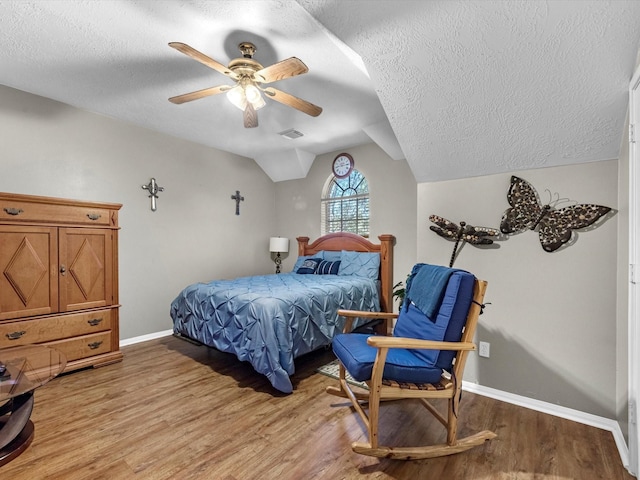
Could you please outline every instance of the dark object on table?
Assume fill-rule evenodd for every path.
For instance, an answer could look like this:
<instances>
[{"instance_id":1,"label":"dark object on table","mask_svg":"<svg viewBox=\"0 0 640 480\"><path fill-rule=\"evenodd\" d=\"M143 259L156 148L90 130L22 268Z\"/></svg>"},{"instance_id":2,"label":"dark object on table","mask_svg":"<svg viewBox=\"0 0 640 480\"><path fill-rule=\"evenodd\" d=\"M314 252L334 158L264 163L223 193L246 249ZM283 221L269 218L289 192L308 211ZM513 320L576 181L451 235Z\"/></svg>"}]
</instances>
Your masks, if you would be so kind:
<instances>
[{"instance_id":1,"label":"dark object on table","mask_svg":"<svg viewBox=\"0 0 640 480\"><path fill-rule=\"evenodd\" d=\"M10 372L7 369L6 365L1 362L0 363L0 381L6 380L10 378L11 376Z\"/></svg>"}]
</instances>

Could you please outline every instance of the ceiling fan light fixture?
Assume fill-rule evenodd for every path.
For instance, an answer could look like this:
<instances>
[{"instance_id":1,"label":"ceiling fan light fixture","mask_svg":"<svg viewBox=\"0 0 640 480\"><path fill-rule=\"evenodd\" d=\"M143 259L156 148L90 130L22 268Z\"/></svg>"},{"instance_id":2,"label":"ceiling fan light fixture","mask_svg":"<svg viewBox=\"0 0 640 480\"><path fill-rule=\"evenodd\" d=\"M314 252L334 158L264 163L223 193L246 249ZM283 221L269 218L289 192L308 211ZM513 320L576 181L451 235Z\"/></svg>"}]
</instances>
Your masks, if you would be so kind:
<instances>
[{"instance_id":1,"label":"ceiling fan light fixture","mask_svg":"<svg viewBox=\"0 0 640 480\"><path fill-rule=\"evenodd\" d=\"M265 102L260 91L256 86L252 84L246 85L244 90L245 94L246 100L252 104L255 110L257 110L265 106Z\"/></svg>"},{"instance_id":2,"label":"ceiling fan light fixture","mask_svg":"<svg viewBox=\"0 0 640 480\"><path fill-rule=\"evenodd\" d=\"M251 103L254 109L257 110L265 106L266 104L259 89L254 85L250 83L242 83L237 85L229 90L226 95L230 102L239 109L243 111L246 109L247 102Z\"/></svg>"},{"instance_id":3,"label":"ceiling fan light fixture","mask_svg":"<svg viewBox=\"0 0 640 480\"><path fill-rule=\"evenodd\" d=\"M179 104L226 92L230 102L239 109L243 111L245 127L249 128L258 127L256 111L266 105L263 93L276 102L296 109L311 116L316 117L322 112L322 108L304 100L271 87L265 88L261 84L268 84L306 73L309 69L301 60L295 57L291 57L266 67L263 66L252 58L256 50L254 45L249 42L244 42L238 45L243 57L231 60L227 66L220 63L186 44L179 42L170 42L169 46L235 81L236 85L220 85L168 98L171 103Z\"/></svg>"},{"instance_id":4,"label":"ceiling fan light fixture","mask_svg":"<svg viewBox=\"0 0 640 480\"><path fill-rule=\"evenodd\" d=\"M240 110L244 111L246 106L246 96L243 88L239 84L229 90L226 94L229 101Z\"/></svg>"}]
</instances>

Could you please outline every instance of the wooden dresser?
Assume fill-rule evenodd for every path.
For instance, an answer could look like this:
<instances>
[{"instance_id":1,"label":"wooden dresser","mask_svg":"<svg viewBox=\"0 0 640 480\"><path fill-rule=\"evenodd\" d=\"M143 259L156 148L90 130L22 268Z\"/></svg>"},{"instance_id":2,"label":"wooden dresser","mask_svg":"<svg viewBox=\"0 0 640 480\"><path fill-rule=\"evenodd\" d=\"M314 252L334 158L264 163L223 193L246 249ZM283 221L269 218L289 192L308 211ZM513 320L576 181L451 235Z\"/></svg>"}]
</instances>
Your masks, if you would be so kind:
<instances>
[{"instance_id":1,"label":"wooden dresser","mask_svg":"<svg viewBox=\"0 0 640 480\"><path fill-rule=\"evenodd\" d=\"M61 350L67 357L66 371L92 366L99 366L123 360L119 347L118 260L118 214L121 204L99 203L44 197L0 193L0 348L28 344L43 344Z\"/></svg>"}]
</instances>

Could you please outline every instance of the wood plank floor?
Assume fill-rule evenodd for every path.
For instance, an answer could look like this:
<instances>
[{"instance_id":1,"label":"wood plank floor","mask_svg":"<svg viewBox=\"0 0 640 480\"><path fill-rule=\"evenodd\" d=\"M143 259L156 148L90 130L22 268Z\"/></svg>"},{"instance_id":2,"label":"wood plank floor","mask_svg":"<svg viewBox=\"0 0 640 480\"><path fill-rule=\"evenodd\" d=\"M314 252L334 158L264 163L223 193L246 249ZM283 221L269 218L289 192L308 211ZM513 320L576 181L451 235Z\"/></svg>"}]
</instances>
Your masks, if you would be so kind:
<instances>
[{"instance_id":1,"label":"wood plank floor","mask_svg":"<svg viewBox=\"0 0 640 480\"><path fill-rule=\"evenodd\" d=\"M267 380L233 357L171 336L123 348L125 355L123 363L63 375L36 391L34 413L35 439L27 451L0 469L0 480L158 479L283 480L376 478L381 479L537 479L580 480L603 479L632 479L622 465L611 433L469 393L463 393L460 418L460 435L488 428L499 434L497 438L465 453L443 458L408 462L379 459L353 454L350 443L363 439L364 430L356 414L341 399L323 393L324 387L335 381L314 371L333 358L332 352L320 352L298 359L293 394L285 395L273 390ZM401 444L442 442L445 430L419 405L411 402L391 402L382 407L381 442Z\"/></svg>"}]
</instances>

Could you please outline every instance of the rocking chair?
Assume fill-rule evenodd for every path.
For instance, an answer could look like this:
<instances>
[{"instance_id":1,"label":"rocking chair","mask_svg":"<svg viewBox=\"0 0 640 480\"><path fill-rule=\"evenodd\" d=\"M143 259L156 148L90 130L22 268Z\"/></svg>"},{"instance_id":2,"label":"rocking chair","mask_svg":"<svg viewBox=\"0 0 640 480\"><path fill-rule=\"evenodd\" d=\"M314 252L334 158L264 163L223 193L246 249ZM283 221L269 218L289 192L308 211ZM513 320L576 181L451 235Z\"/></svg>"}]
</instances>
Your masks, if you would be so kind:
<instances>
[{"instance_id":1,"label":"rocking chair","mask_svg":"<svg viewBox=\"0 0 640 480\"><path fill-rule=\"evenodd\" d=\"M405 298L399 314L340 310L339 314L346 317L345 332L336 336L332 343L333 349L340 362L339 387L327 387L325 392L349 399L361 417L368 431L368 443L352 443L353 452L371 456L406 460L430 458L454 454L482 444L496 436L493 432L486 430L462 439L457 439L457 421L463 372L468 353L477 347L472 343L487 284L466 271L417 263L407 281ZM378 439L378 423L381 400L418 399L448 431L445 444L411 447L396 447L380 446ZM389 322L397 318L393 336L384 336L350 333L354 318L376 318ZM429 399L447 399L448 409L445 417L435 408ZM357 381L366 382L369 391L347 384L346 371ZM364 409L368 402L368 415Z\"/></svg>"}]
</instances>

